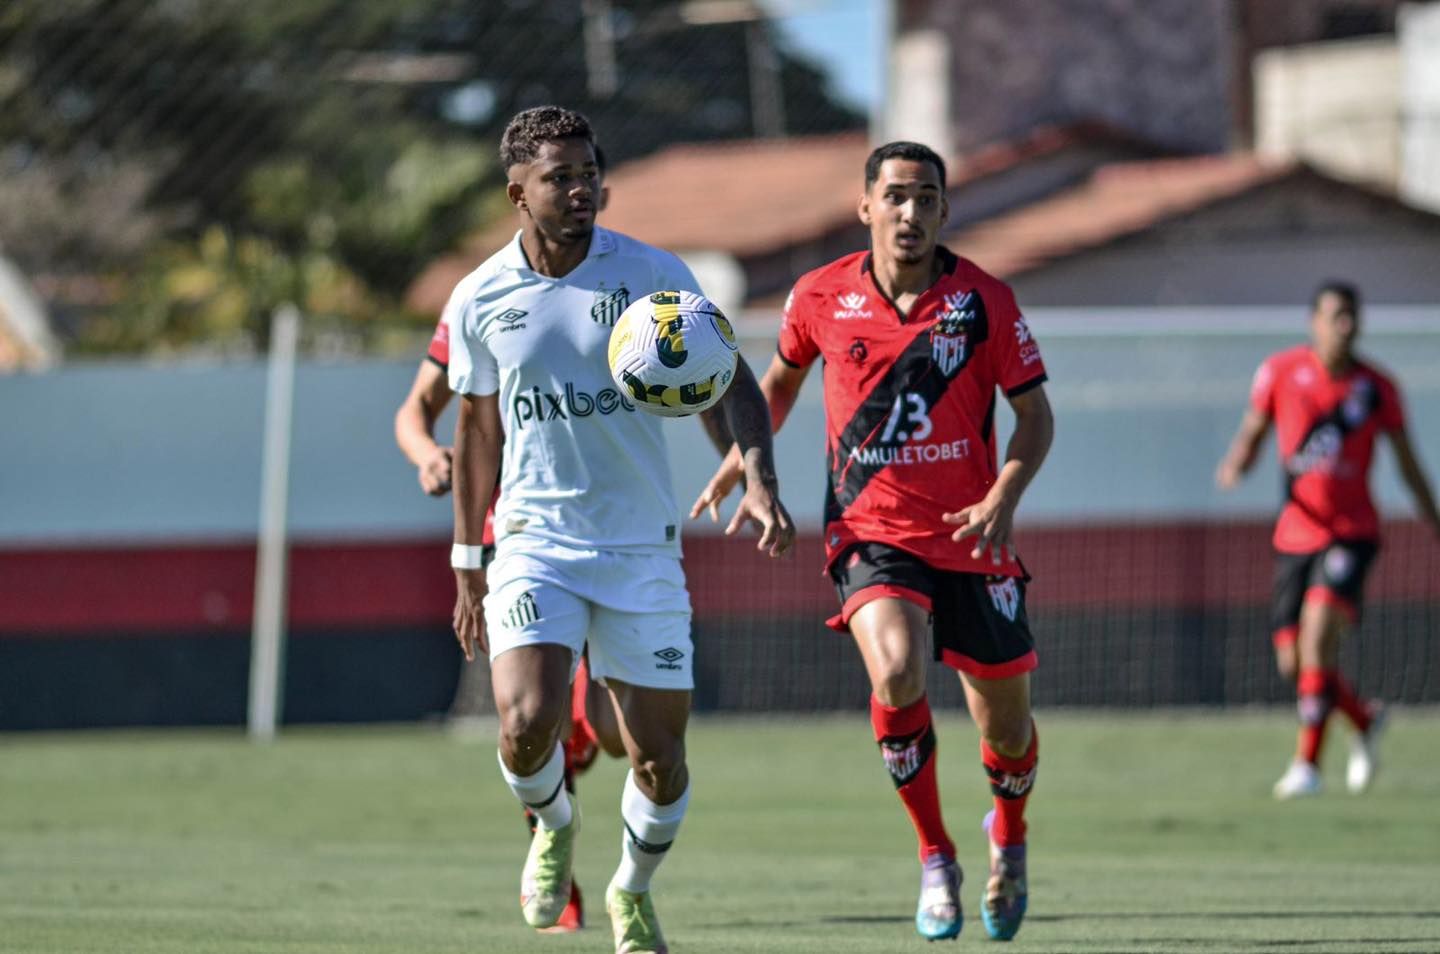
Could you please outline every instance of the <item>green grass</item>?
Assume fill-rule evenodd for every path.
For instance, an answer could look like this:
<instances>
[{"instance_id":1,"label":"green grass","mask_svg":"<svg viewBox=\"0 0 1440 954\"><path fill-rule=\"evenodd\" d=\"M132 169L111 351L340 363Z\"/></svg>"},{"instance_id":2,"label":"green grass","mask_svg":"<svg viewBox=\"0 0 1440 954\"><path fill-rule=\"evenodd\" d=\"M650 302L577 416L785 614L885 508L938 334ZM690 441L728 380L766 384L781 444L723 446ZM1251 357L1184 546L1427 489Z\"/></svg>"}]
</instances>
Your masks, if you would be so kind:
<instances>
[{"instance_id":1,"label":"green grass","mask_svg":"<svg viewBox=\"0 0 1440 954\"><path fill-rule=\"evenodd\" d=\"M586 819L576 873L591 902L591 926L576 936L536 936L521 923L516 896L525 838L519 812L499 778L491 742L410 727L290 730L274 746L252 747L234 730L0 736L0 952L607 952L611 946L599 899L618 854L620 764L604 761L580 780ZM1034 951L1440 951L1440 713L1399 712L1386 745L1387 770L1372 793L1359 799L1342 791L1343 733L1332 733L1327 796L1303 803L1277 804L1267 794L1293 742L1292 720L1284 714L1042 715L1041 772L1031 807L1031 915L1013 948ZM926 950L910 924L918 878L913 839L861 718L713 719L696 719L690 741L694 791L687 825L656 882L659 909L675 952L873 952ZM939 728L946 814L967 869L965 949L990 947L977 918L985 843L977 823L988 805L972 730L961 715L946 713Z\"/></svg>"}]
</instances>

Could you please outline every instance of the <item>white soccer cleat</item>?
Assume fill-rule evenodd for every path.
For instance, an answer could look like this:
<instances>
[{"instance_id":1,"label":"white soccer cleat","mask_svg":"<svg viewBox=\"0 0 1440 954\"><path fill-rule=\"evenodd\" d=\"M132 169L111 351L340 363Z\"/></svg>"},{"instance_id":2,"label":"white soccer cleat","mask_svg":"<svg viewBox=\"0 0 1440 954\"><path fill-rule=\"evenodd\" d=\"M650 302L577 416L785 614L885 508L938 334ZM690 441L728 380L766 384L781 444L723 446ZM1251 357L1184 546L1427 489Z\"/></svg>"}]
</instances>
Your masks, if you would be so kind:
<instances>
[{"instance_id":1,"label":"white soccer cleat","mask_svg":"<svg viewBox=\"0 0 1440 954\"><path fill-rule=\"evenodd\" d=\"M1388 719L1388 711L1383 708L1377 708L1373 715L1369 728L1364 732L1355 734L1351 741L1351 749L1347 766L1346 783L1349 791L1356 794L1363 793L1370 787L1378 770L1378 744Z\"/></svg>"},{"instance_id":2,"label":"white soccer cleat","mask_svg":"<svg viewBox=\"0 0 1440 954\"><path fill-rule=\"evenodd\" d=\"M1322 782L1316 766L1311 763L1297 759L1290 766L1273 788L1273 794L1276 799L1283 800L1313 796L1320 794L1322 790Z\"/></svg>"}]
</instances>

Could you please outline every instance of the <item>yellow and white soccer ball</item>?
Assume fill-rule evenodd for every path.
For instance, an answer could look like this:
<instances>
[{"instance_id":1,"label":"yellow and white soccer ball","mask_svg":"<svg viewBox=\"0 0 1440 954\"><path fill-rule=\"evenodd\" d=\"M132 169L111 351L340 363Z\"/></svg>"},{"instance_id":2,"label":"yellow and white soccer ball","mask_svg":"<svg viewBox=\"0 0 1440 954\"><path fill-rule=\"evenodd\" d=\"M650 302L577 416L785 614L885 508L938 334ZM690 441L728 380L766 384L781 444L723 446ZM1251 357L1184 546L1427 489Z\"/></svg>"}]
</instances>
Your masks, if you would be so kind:
<instances>
[{"instance_id":1,"label":"yellow and white soccer ball","mask_svg":"<svg viewBox=\"0 0 1440 954\"><path fill-rule=\"evenodd\" d=\"M616 322L609 341L608 358L611 375L624 394L642 410L662 416L684 416L706 410L720 400L734 379L739 347L732 327L717 305L701 295L686 291L659 291L631 303Z\"/></svg>"}]
</instances>

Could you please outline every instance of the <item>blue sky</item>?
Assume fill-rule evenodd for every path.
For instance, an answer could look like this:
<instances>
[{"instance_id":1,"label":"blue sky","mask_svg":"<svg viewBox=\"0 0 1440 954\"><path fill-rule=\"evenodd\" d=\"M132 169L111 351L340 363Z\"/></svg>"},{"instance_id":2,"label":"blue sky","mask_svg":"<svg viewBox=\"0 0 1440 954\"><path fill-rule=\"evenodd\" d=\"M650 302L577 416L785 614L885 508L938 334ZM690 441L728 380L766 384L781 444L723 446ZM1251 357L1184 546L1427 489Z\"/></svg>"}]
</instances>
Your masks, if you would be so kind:
<instances>
[{"instance_id":1,"label":"blue sky","mask_svg":"<svg viewBox=\"0 0 1440 954\"><path fill-rule=\"evenodd\" d=\"M878 93L881 43L884 11L889 5L883 0L763 0L763 6L773 13L790 47L823 67L830 74L834 90L868 114Z\"/></svg>"}]
</instances>

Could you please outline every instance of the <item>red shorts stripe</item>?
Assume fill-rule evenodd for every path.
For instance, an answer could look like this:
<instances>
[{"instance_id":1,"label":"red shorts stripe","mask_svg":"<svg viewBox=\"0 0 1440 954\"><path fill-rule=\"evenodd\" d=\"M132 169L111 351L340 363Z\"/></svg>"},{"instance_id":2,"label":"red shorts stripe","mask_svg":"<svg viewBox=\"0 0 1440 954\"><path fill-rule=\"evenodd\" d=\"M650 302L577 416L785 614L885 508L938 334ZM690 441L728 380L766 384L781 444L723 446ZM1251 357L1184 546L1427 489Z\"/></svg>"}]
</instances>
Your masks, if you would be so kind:
<instances>
[{"instance_id":1,"label":"red shorts stripe","mask_svg":"<svg viewBox=\"0 0 1440 954\"><path fill-rule=\"evenodd\" d=\"M885 583L862 588L850 596L843 605L839 614L826 620L826 625L839 632L849 632L848 621L858 609L869 602L883 598L895 598L910 601L928 612L932 609L931 598L925 594L907 587Z\"/></svg>"},{"instance_id":2,"label":"red shorts stripe","mask_svg":"<svg viewBox=\"0 0 1440 954\"><path fill-rule=\"evenodd\" d=\"M1316 603L1333 606L1340 610L1352 625L1357 622L1359 615L1358 610L1353 602L1325 586L1311 586L1304 593L1304 603Z\"/></svg>"},{"instance_id":3,"label":"red shorts stripe","mask_svg":"<svg viewBox=\"0 0 1440 954\"><path fill-rule=\"evenodd\" d=\"M1038 657L1034 649L1022 656L1004 663L992 664L983 663L950 649L942 649L942 662L952 668L977 678L990 680L1010 678L1036 669L1038 665Z\"/></svg>"}]
</instances>

